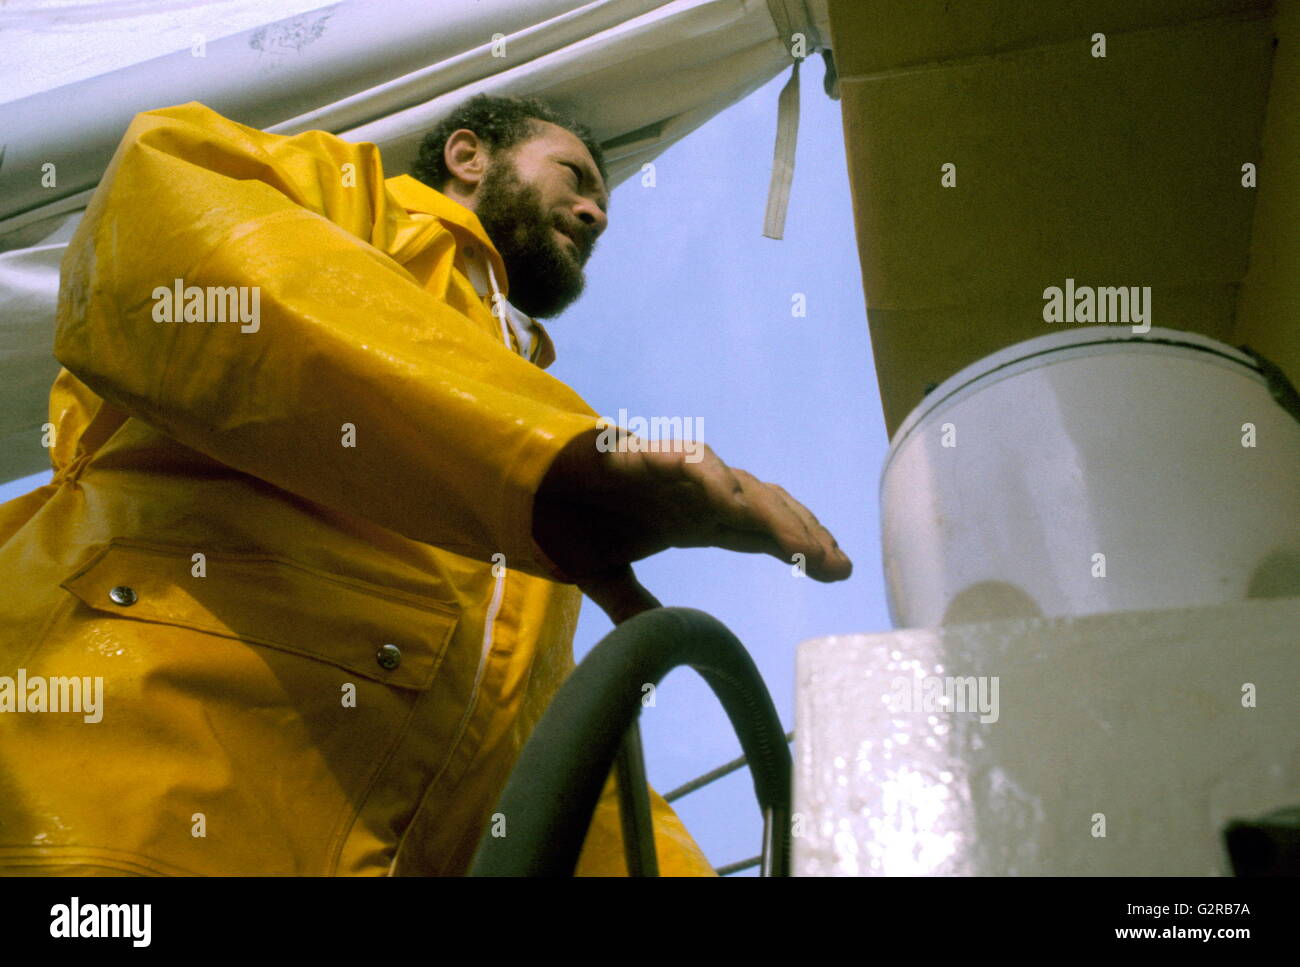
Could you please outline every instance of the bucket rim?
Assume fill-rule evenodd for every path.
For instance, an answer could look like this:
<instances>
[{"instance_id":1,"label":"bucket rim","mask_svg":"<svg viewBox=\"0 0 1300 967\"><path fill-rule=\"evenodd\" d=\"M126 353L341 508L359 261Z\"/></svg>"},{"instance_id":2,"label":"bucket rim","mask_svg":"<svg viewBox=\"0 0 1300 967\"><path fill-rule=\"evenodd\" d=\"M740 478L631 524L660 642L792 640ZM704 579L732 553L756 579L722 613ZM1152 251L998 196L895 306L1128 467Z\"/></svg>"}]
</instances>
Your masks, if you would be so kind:
<instances>
[{"instance_id":1,"label":"bucket rim","mask_svg":"<svg viewBox=\"0 0 1300 967\"><path fill-rule=\"evenodd\" d=\"M994 351L953 374L928 393L909 413L890 439L890 446L882 468L880 482L882 490L887 472L895 456L918 425L947 400L976 382L995 372L1032 358L1066 350L1099 345L1119 348L1124 344L1161 345L1198 350L1241 365L1266 383L1263 372L1251 356L1216 339L1191 331L1154 327L1143 333L1135 333L1121 326L1094 325L1029 338Z\"/></svg>"}]
</instances>

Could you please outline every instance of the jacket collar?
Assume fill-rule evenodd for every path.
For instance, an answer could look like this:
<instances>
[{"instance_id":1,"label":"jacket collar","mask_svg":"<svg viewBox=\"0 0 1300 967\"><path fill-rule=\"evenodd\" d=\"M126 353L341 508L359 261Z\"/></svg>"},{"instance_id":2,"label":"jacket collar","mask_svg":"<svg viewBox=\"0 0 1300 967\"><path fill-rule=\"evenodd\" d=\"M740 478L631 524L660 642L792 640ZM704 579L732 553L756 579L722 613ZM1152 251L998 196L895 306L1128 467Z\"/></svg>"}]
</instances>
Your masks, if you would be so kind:
<instances>
[{"instance_id":1,"label":"jacket collar","mask_svg":"<svg viewBox=\"0 0 1300 967\"><path fill-rule=\"evenodd\" d=\"M489 260L504 291L504 295L508 298L508 279L503 260L474 212L442 193L407 175L399 175L386 179L385 187L408 212L422 212L433 216L460 237L463 243L472 239L478 242ZM554 343L540 322L530 317L535 331L534 349L531 361L544 370L556 359Z\"/></svg>"}]
</instances>

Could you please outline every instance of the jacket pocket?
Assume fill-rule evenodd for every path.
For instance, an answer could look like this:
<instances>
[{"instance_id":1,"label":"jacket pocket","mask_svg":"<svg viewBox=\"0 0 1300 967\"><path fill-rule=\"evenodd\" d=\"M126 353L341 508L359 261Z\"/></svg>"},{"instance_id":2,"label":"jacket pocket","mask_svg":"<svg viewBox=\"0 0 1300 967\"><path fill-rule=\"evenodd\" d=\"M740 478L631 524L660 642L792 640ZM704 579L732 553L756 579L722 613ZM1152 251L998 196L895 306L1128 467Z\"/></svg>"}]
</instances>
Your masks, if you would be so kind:
<instances>
[{"instance_id":1,"label":"jacket pocket","mask_svg":"<svg viewBox=\"0 0 1300 967\"><path fill-rule=\"evenodd\" d=\"M71 599L27 664L27 678L65 676L102 680L101 716L38 715L4 716L9 733L0 747L0 870L21 859L24 866L72 867L108 855L130 858L134 868L226 875L320 875L385 872L429 767L403 741L425 704L461 617L454 607L270 556L207 553L198 567L191 548L113 539L60 583ZM339 869L346 844L350 866Z\"/></svg>"},{"instance_id":2,"label":"jacket pocket","mask_svg":"<svg viewBox=\"0 0 1300 967\"><path fill-rule=\"evenodd\" d=\"M119 617L186 628L261 645L329 663L369 679L402 688L427 690L443 659L459 618L455 608L267 556L204 553L201 576L196 575L197 564L188 550L115 539L61 584L89 608Z\"/></svg>"}]
</instances>

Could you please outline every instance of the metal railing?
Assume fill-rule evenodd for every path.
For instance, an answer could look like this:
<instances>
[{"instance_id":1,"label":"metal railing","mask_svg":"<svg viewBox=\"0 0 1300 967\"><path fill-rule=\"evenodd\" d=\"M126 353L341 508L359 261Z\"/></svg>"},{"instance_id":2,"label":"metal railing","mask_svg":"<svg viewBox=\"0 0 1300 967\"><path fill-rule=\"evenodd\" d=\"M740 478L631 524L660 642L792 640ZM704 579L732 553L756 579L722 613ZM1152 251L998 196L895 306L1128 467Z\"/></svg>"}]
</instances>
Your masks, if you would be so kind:
<instances>
[{"instance_id":1,"label":"metal railing","mask_svg":"<svg viewBox=\"0 0 1300 967\"><path fill-rule=\"evenodd\" d=\"M692 666L713 689L735 729L748 763L764 824L762 855L757 859L764 876L787 876L790 868L790 798L792 763L785 733L763 680L745 648L720 621L699 610L673 607L648 610L621 623L598 644L563 684L526 746L494 810L507 816L509 836L484 835L470 871L473 876L569 876L574 872L597 801L612 768L616 770L626 860L631 875L656 875L657 859L637 721L645 684L655 685L676 667Z\"/></svg>"},{"instance_id":2,"label":"metal railing","mask_svg":"<svg viewBox=\"0 0 1300 967\"><path fill-rule=\"evenodd\" d=\"M665 794L663 798L670 803L704 787L747 765L747 757L743 755L695 778ZM787 743L793 741L795 732L791 731L784 734Z\"/></svg>"},{"instance_id":3,"label":"metal railing","mask_svg":"<svg viewBox=\"0 0 1300 967\"><path fill-rule=\"evenodd\" d=\"M747 757L742 755L679 786L664 795L665 801L671 803L691 793L695 792L724 777L748 765ZM719 867L714 871L720 876L726 876L761 865L762 856L754 856L749 858ZM788 743L794 740L794 731L785 732L785 739Z\"/></svg>"}]
</instances>

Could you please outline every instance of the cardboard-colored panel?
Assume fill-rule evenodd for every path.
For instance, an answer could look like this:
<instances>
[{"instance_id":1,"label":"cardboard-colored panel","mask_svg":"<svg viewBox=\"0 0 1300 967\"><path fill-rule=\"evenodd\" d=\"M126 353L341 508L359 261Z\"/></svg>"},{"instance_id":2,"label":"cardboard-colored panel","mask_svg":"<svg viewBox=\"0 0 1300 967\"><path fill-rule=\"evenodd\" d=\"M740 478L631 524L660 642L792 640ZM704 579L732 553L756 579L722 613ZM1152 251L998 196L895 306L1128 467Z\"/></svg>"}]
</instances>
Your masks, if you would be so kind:
<instances>
[{"instance_id":1,"label":"cardboard-colored panel","mask_svg":"<svg viewBox=\"0 0 1300 967\"><path fill-rule=\"evenodd\" d=\"M830 0L829 10L832 38L839 75L843 77L965 57L983 57L1025 47L1066 42L1088 45L1094 33L1112 34L1156 28L1218 16L1257 16L1269 10L1270 0L1090 0L1086 3L1057 0Z\"/></svg>"},{"instance_id":2,"label":"cardboard-colored panel","mask_svg":"<svg viewBox=\"0 0 1300 967\"><path fill-rule=\"evenodd\" d=\"M891 436L915 406L922 401L927 384L937 384L968 365L1010 344L1076 326L1066 323L1051 325L1042 322L1043 300L1032 298L1013 303L971 304L949 308L868 309L868 317L886 425ZM1161 301L1155 303L1154 325L1193 331L1234 345L1232 321L1237 295L1237 285L1217 284L1162 289Z\"/></svg>"},{"instance_id":3,"label":"cardboard-colored panel","mask_svg":"<svg viewBox=\"0 0 1300 967\"><path fill-rule=\"evenodd\" d=\"M1069 277L1100 285L1170 285L1208 278L1234 282L1244 277L1255 193L1240 186L1240 163L1257 155L1267 91L1271 34L1265 20L1146 33L1116 40L1106 60L1094 60L1084 51L1052 47L1021 51L993 60L841 82L868 303L887 308L949 305L1023 297ZM954 164L955 187L942 186L943 164Z\"/></svg>"},{"instance_id":4,"label":"cardboard-colored panel","mask_svg":"<svg viewBox=\"0 0 1300 967\"><path fill-rule=\"evenodd\" d=\"M1249 267L1239 298L1235 342L1248 344L1280 366L1294 383L1300 384L1300 0L1285 0L1279 3L1274 26L1278 38L1263 142L1258 165L1258 187Z\"/></svg>"},{"instance_id":5,"label":"cardboard-colored panel","mask_svg":"<svg viewBox=\"0 0 1300 967\"><path fill-rule=\"evenodd\" d=\"M1226 5L1239 15L1181 21L1171 26L1108 35L1106 57L1093 57L1087 43L1071 40L866 76L841 78L845 132L864 287L888 429L893 432L929 382L941 381L988 352L1051 330L1042 317L1045 288L1066 285L1151 287L1152 325L1193 330L1232 342L1236 290L1246 274L1257 191L1241 186L1241 164L1259 157L1273 53L1272 21L1253 7ZM893 25L901 39L922 28L931 4L917 3L921 25L901 20ZM954 164L956 187L943 187L944 164ZM1011 17L1019 3L986 3ZM836 56L847 49L842 32Z\"/></svg>"}]
</instances>

